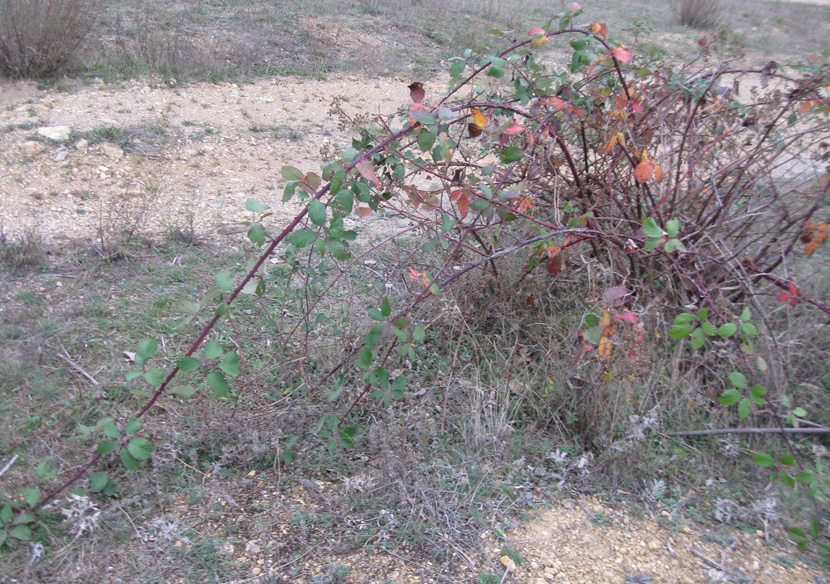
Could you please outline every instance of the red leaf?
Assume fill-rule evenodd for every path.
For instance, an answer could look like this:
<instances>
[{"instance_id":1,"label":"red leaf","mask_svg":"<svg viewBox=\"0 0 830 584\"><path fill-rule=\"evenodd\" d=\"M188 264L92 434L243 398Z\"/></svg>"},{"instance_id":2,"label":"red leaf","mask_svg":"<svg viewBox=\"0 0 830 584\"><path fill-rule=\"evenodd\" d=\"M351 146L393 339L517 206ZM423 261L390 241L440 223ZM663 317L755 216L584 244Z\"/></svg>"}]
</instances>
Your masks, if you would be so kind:
<instances>
[{"instance_id":1,"label":"red leaf","mask_svg":"<svg viewBox=\"0 0 830 584\"><path fill-rule=\"evenodd\" d=\"M514 135L519 133L524 130L524 126L518 124L514 124L505 130L505 134L510 135Z\"/></svg>"},{"instance_id":2,"label":"red leaf","mask_svg":"<svg viewBox=\"0 0 830 584\"><path fill-rule=\"evenodd\" d=\"M789 289L790 293L794 296L798 296L800 292L798 288L794 283L790 283L789 285Z\"/></svg>"},{"instance_id":3,"label":"red leaf","mask_svg":"<svg viewBox=\"0 0 830 584\"><path fill-rule=\"evenodd\" d=\"M607 302L612 302L620 299L628 295L628 288L624 285L620 285L604 290L604 297Z\"/></svg>"},{"instance_id":4,"label":"red leaf","mask_svg":"<svg viewBox=\"0 0 830 584\"><path fill-rule=\"evenodd\" d=\"M562 266L561 259L560 255L556 255L548 260L547 267L547 272L551 275L556 275L562 270Z\"/></svg>"},{"instance_id":5,"label":"red leaf","mask_svg":"<svg viewBox=\"0 0 830 584\"><path fill-rule=\"evenodd\" d=\"M538 35L543 35L545 34L545 30L537 27L538 28L534 28L529 31L528 35L532 37Z\"/></svg>"},{"instance_id":6,"label":"red leaf","mask_svg":"<svg viewBox=\"0 0 830 584\"><path fill-rule=\"evenodd\" d=\"M359 216L364 217L371 215L372 211L370 208L366 207L358 207L357 210L356 210Z\"/></svg>"},{"instance_id":7,"label":"red leaf","mask_svg":"<svg viewBox=\"0 0 830 584\"><path fill-rule=\"evenodd\" d=\"M611 56L623 63L628 63L632 60L633 56L630 50L623 46L620 46L610 52Z\"/></svg>"},{"instance_id":8,"label":"red leaf","mask_svg":"<svg viewBox=\"0 0 830 584\"><path fill-rule=\"evenodd\" d=\"M621 313L617 313L613 315L617 319L633 323L636 323L638 319L638 315L630 312L625 312Z\"/></svg>"},{"instance_id":9,"label":"red leaf","mask_svg":"<svg viewBox=\"0 0 830 584\"><path fill-rule=\"evenodd\" d=\"M413 102L420 103L424 99L425 95L425 91L421 82L414 82L408 86L410 92L410 96Z\"/></svg>"},{"instance_id":10,"label":"red leaf","mask_svg":"<svg viewBox=\"0 0 830 584\"><path fill-rule=\"evenodd\" d=\"M469 211L470 205L473 197L471 193L467 192L462 192L458 198L457 205L462 218L466 217Z\"/></svg>"},{"instance_id":11,"label":"red leaf","mask_svg":"<svg viewBox=\"0 0 830 584\"><path fill-rule=\"evenodd\" d=\"M380 182L370 162L365 159L361 159L357 162L356 167L362 177L369 182L374 183L376 187L380 187Z\"/></svg>"}]
</instances>

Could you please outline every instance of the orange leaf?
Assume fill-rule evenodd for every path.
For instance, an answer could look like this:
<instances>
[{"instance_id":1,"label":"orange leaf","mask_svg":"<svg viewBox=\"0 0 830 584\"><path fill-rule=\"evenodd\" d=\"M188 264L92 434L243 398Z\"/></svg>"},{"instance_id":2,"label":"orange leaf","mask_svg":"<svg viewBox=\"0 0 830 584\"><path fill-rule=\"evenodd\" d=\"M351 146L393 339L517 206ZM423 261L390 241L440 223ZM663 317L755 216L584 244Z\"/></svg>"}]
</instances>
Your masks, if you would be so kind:
<instances>
[{"instance_id":1,"label":"orange leaf","mask_svg":"<svg viewBox=\"0 0 830 584\"><path fill-rule=\"evenodd\" d=\"M413 111L420 111L418 110L426 111L427 107L424 105L420 103L416 103L410 108L410 112ZM410 124L414 126L419 123L414 119L410 115L409 120Z\"/></svg>"},{"instance_id":2,"label":"orange leaf","mask_svg":"<svg viewBox=\"0 0 830 584\"><path fill-rule=\"evenodd\" d=\"M799 109L801 114L805 114L811 111L813 106L812 100L807 100L809 101L802 102Z\"/></svg>"},{"instance_id":3,"label":"orange leaf","mask_svg":"<svg viewBox=\"0 0 830 584\"><path fill-rule=\"evenodd\" d=\"M371 215L372 211L370 208L366 207L358 207L357 210L356 210L359 216L364 217Z\"/></svg>"},{"instance_id":4,"label":"orange leaf","mask_svg":"<svg viewBox=\"0 0 830 584\"><path fill-rule=\"evenodd\" d=\"M663 181L665 177L665 174L661 166L657 165L654 165L655 177L656 181L659 183Z\"/></svg>"},{"instance_id":5,"label":"orange leaf","mask_svg":"<svg viewBox=\"0 0 830 584\"><path fill-rule=\"evenodd\" d=\"M817 248L819 246L819 242L817 241L812 241L806 245L806 254L809 258Z\"/></svg>"},{"instance_id":6,"label":"orange leaf","mask_svg":"<svg viewBox=\"0 0 830 584\"><path fill-rule=\"evenodd\" d=\"M557 245L550 245L552 246L548 246L547 251L549 257L551 258L555 257L561 253L562 249L562 247Z\"/></svg>"},{"instance_id":7,"label":"orange leaf","mask_svg":"<svg viewBox=\"0 0 830 584\"><path fill-rule=\"evenodd\" d=\"M651 178L654 173L654 166L651 162L645 159L639 163L635 169L635 175L636 179L639 183L643 183L647 181Z\"/></svg>"},{"instance_id":8,"label":"orange leaf","mask_svg":"<svg viewBox=\"0 0 830 584\"><path fill-rule=\"evenodd\" d=\"M566 104L561 98L550 96L552 97L546 97L542 99L542 103L553 107L558 110L566 109Z\"/></svg>"},{"instance_id":9,"label":"orange leaf","mask_svg":"<svg viewBox=\"0 0 830 584\"><path fill-rule=\"evenodd\" d=\"M376 187L380 187L380 182L371 164L367 159L361 159L357 162L356 167L361 176L368 182L374 183Z\"/></svg>"},{"instance_id":10,"label":"orange leaf","mask_svg":"<svg viewBox=\"0 0 830 584\"><path fill-rule=\"evenodd\" d=\"M828 235L826 231L818 231L815 238L815 242L819 244L822 244L826 242L828 238Z\"/></svg>"},{"instance_id":11,"label":"orange leaf","mask_svg":"<svg viewBox=\"0 0 830 584\"><path fill-rule=\"evenodd\" d=\"M605 154L608 154L612 152L616 146L618 141L618 137L616 135L611 138L608 143L604 145L600 145L599 151Z\"/></svg>"},{"instance_id":12,"label":"orange leaf","mask_svg":"<svg viewBox=\"0 0 830 584\"><path fill-rule=\"evenodd\" d=\"M425 95L425 91L421 82L414 82L408 86L410 92L410 96L413 102L420 103L424 99Z\"/></svg>"},{"instance_id":13,"label":"orange leaf","mask_svg":"<svg viewBox=\"0 0 830 584\"><path fill-rule=\"evenodd\" d=\"M480 109L472 107L471 110L473 120L475 124L482 128L486 127L488 124L488 119L484 113Z\"/></svg>"},{"instance_id":14,"label":"orange leaf","mask_svg":"<svg viewBox=\"0 0 830 584\"><path fill-rule=\"evenodd\" d=\"M623 63L628 63L634 58L630 50L623 46L620 46L610 52L610 53L614 58Z\"/></svg>"},{"instance_id":15,"label":"orange leaf","mask_svg":"<svg viewBox=\"0 0 830 584\"><path fill-rule=\"evenodd\" d=\"M521 212L525 212L532 208L534 204L533 200L527 197L523 197L516 203L516 208Z\"/></svg>"},{"instance_id":16,"label":"orange leaf","mask_svg":"<svg viewBox=\"0 0 830 584\"><path fill-rule=\"evenodd\" d=\"M592 26L592 32L601 36L606 40L608 31L607 27L604 23L595 22Z\"/></svg>"}]
</instances>

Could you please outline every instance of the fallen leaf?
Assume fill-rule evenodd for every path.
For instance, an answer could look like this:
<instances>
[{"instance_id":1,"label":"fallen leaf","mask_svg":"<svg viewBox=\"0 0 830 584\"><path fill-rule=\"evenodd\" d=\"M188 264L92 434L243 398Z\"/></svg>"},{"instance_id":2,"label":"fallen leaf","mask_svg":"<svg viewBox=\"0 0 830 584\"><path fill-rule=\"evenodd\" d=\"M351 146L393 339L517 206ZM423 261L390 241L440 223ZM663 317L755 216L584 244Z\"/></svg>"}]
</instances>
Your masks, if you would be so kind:
<instances>
[{"instance_id":1,"label":"fallen leaf","mask_svg":"<svg viewBox=\"0 0 830 584\"><path fill-rule=\"evenodd\" d=\"M561 257L558 255L549 259L547 265L547 271L549 275L555 275L561 272L562 268Z\"/></svg>"}]
</instances>

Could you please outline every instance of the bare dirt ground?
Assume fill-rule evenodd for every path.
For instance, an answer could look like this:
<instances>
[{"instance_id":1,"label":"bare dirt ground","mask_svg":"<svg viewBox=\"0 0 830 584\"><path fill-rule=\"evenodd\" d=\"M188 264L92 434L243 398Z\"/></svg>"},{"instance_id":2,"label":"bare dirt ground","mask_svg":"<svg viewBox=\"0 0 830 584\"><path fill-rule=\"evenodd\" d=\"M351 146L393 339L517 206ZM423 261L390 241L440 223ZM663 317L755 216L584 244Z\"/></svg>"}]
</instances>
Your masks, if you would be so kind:
<instances>
[{"instance_id":1,"label":"bare dirt ground","mask_svg":"<svg viewBox=\"0 0 830 584\"><path fill-rule=\"evenodd\" d=\"M321 147L329 144L339 150L348 145L349 135L328 112L333 95L342 97L343 108L350 113L390 114L409 102L408 80L344 78L319 81L281 79L241 85L227 83L180 86L171 80L140 79L121 85L96 84L62 92L37 90L31 83L0 83L0 195L3 233L14 236L32 231L51 244L75 240L100 241L111 221L140 218L142 232L153 234L192 225L199 234L212 238L235 237L216 232L246 218L245 202L250 196L275 208L274 225L295 211L295 206L282 206L280 168L286 164L307 170L319 170ZM804 565L792 546L761 531L745 532L715 524L705 530L667 512L643 519L626 506L614 507L595 500L559 500L521 527L498 538L495 533L482 533L480 550L458 550L460 569L453 579L459 582L477 582L485 566L498 566L500 582L557 583L651 582L660 583L738 582L802 584L827 581L820 567ZM390 554L308 557L286 563L279 555L280 542L295 528L290 519L273 517L272 540L244 539L245 529L239 532L240 543L223 550L256 581L311 583L324 581L332 562L352 568L343 581L415 583L434 582L439 575L427 559L420 565ZM275 513L268 506L279 501L279 508L313 509L315 495L300 488L288 493L274 490L275 478L265 473L251 478L220 503L228 512L209 515L183 501L170 513L207 537L218 524L248 524ZM68 127L68 139L52 139L43 135L42 128ZM426 82L427 96L436 96L444 86ZM174 546L190 546L189 541L175 540ZM517 551L514 557L502 551L507 548Z\"/></svg>"}]
</instances>

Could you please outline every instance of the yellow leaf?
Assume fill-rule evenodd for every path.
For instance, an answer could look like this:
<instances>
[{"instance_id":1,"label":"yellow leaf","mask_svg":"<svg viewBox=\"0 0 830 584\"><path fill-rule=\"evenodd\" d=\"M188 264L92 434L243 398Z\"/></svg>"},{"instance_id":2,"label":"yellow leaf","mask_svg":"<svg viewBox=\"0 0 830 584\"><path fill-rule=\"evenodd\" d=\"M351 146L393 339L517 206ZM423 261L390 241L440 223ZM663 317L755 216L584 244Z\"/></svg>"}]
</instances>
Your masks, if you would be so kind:
<instances>
[{"instance_id":1,"label":"yellow leaf","mask_svg":"<svg viewBox=\"0 0 830 584\"><path fill-rule=\"evenodd\" d=\"M480 109L476 108L471 108L472 116L474 123L480 127L486 127L488 124L488 119L484 113Z\"/></svg>"},{"instance_id":2,"label":"yellow leaf","mask_svg":"<svg viewBox=\"0 0 830 584\"><path fill-rule=\"evenodd\" d=\"M598 353L601 358L607 358L611 356L613 347L610 341L607 337L601 337L598 347Z\"/></svg>"}]
</instances>

